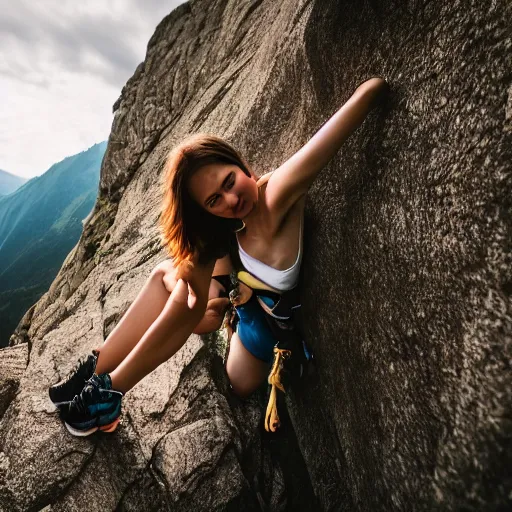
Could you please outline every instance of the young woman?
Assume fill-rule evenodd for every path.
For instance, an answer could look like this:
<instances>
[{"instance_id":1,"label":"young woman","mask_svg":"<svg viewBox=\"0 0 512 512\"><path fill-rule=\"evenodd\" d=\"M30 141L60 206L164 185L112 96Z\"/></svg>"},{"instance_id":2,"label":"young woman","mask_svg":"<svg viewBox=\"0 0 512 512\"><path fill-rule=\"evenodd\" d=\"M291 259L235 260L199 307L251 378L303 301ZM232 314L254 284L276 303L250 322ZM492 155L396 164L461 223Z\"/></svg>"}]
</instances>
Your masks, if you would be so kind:
<instances>
[{"instance_id":1,"label":"young woman","mask_svg":"<svg viewBox=\"0 0 512 512\"><path fill-rule=\"evenodd\" d=\"M177 352L192 333L210 332L219 328L228 305L226 277L233 268L229 253L233 243L237 243L240 259L245 269L274 291L282 292L296 287L302 254L303 217L306 193L319 172L332 158L346 139L360 126L368 114L388 93L389 87L383 78L372 78L359 86L350 98L301 149L274 171L257 179L243 158L227 143L220 138L203 134L194 135L172 150L166 162L163 185L163 205L160 220L163 242L172 258L157 265L133 303L100 349L81 362L65 381L50 388L50 397L59 408L68 429L75 435L88 435L97 430L114 431L118 423L123 395L144 377ZM233 391L241 397L248 396L263 383L269 373L274 343L258 308L240 309L239 327L231 339L226 369Z\"/></svg>"}]
</instances>

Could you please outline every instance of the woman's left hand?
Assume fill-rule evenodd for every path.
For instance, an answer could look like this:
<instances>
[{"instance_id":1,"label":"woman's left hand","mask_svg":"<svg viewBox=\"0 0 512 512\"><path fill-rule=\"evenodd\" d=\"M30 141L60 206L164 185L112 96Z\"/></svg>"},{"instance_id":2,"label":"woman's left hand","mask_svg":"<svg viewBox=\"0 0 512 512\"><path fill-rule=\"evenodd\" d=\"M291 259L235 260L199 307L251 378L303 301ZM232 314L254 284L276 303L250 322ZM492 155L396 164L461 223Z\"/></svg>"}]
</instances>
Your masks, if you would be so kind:
<instances>
[{"instance_id":1,"label":"woman's left hand","mask_svg":"<svg viewBox=\"0 0 512 512\"><path fill-rule=\"evenodd\" d=\"M230 300L233 305L236 306L242 305L248 302L251 297L253 293L252 289L243 283L239 281L237 289L230 291Z\"/></svg>"},{"instance_id":2,"label":"woman's left hand","mask_svg":"<svg viewBox=\"0 0 512 512\"><path fill-rule=\"evenodd\" d=\"M192 332L196 334L204 334L218 330L221 326L226 311L230 303L228 298L224 297L217 298L209 299L205 314Z\"/></svg>"},{"instance_id":3,"label":"woman's left hand","mask_svg":"<svg viewBox=\"0 0 512 512\"><path fill-rule=\"evenodd\" d=\"M391 89L388 83L385 79L379 77L375 77L366 81L358 87L365 89L371 94L371 108L373 108L380 104L386 99L389 94Z\"/></svg>"}]
</instances>

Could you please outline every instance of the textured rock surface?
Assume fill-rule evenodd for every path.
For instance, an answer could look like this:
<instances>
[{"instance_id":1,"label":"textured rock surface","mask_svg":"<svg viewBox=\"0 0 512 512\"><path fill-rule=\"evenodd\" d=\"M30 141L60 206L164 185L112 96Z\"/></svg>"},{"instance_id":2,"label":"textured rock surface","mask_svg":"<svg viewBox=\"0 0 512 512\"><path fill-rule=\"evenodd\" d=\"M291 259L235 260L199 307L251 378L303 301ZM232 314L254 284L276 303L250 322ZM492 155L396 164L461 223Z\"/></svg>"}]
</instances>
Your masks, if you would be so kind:
<instances>
[{"instance_id":1,"label":"textured rock surface","mask_svg":"<svg viewBox=\"0 0 512 512\"><path fill-rule=\"evenodd\" d=\"M36 510L50 503L50 510L259 510L262 502L272 510L496 510L506 508L512 487L508 472L511 462L511 243L512 79L511 4L505 0L479 3L428 1L286 1L190 2L179 7L160 24L150 42L146 58L121 93L103 167L98 201L79 243L69 255L48 293L27 313L11 343L27 343L31 356L17 394L0 422L0 504L7 510ZM45 389L110 332L137 293L154 265L166 257L157 241L158 181L165 152L186 134L200 130L227 137L241 150L258 173L273 169L290 156L341 106L358 84L373 75L385 76L393 87L389 105L373 113L322 173L309 194L303 281L305 328L316 355L317 371L286 396L293 425L288 424L276 451L261 433L261 409L257 397L246 404L228 404L221 364L194 336L175 357L137 385L126 397L122 425L114 435L82 440L70 437L46 403ZM293 441L296 433L307 467L305 472Z\"/></svg>"},{"instance_id":2,"label":"textured rock surface","mask_svg":"<svg viewBox=\"0 0 512 512\"><path fill-rule=\"evenodd\" d=\"M14 398L19 386L20 380L28 364L28 345L24 344L18 346L0 349L0 418L2 417L10 403Z\"/></svg>"}]
</instances>

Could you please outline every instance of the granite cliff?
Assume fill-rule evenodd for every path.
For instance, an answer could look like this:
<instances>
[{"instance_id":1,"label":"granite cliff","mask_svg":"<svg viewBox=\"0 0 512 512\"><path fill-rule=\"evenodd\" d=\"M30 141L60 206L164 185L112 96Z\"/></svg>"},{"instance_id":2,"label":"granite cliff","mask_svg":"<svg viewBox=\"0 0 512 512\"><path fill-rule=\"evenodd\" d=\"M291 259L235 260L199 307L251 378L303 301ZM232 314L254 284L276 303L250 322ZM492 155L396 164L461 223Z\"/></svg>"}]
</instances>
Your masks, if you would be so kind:
<instances>
[{"instance_id":1,"label":"granite cliff","mask_svg":"<svg viewBox=\"0 0 512 512\"><path fill-rule=\"evenodd\" d=\"M98 199L77 246L70 252L49 291L23 317L7 349L0 351L0 506L4 510L209 510L504 510L510 504L511 424L512 267L511 262L512 162L512 4L504 0L476 2L428 0L392 1L195 1L181 5L160 23L148 45L147 56L121 92L102 169ZM277 167L303 145L367 77L384 76L393 88L388 104L371 115L324 170L309 193L302 283L305 329L316 356L316 371L286 395L289 417L276 439L262 434L262 394L242 404L228 400L221 359L213 343L193 336L176 356L145 379L126 396L122 424L114 435L83 439L71 438L47 403L46 389L82 355L105 338L125 311L155 264L167 257L157 244L158 180L166 152L190 132L209 131L229 139L260 174Z\"/></svg>"}]
</instances>

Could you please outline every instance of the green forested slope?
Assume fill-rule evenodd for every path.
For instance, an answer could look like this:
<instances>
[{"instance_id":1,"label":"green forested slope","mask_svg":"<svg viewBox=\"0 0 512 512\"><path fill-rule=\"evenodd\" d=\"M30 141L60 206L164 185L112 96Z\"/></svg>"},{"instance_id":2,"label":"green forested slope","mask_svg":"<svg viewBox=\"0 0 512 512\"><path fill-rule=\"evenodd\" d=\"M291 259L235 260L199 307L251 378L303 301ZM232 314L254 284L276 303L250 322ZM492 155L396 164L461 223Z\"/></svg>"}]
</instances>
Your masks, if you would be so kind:
<instances>
[{"instance_id":1,"label":"green forested slope","mask_svg":"<svg viewBox=\"0 0 512 512\"><path fill-rule=\"evenodd\" d=\"M10 335L25 312L47 289L57 273L66 256L79 239L82 228L82 221L88 214L94 205L97 192L101 162L106 148L106 141L93 146L86 151L67 158L51 167L46 173L30 180L13 193L0 198L0 346L6 346Z\"/></svg>"}]
</instances>

